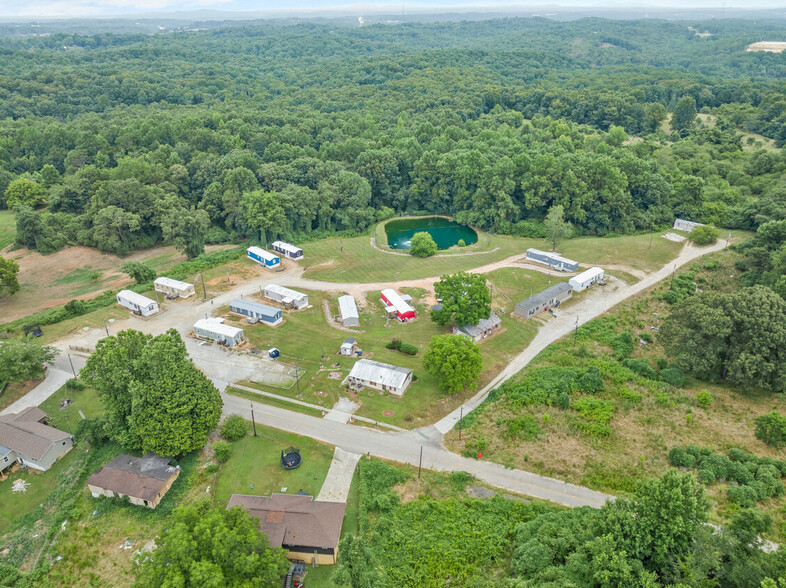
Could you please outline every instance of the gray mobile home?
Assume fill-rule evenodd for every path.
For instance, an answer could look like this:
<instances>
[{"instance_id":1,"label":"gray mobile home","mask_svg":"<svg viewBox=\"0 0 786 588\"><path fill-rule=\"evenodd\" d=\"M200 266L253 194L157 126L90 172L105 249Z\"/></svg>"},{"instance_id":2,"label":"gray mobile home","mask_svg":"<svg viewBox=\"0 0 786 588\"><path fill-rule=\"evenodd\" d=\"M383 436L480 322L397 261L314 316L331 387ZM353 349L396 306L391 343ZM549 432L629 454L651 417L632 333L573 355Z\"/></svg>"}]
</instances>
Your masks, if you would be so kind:
<instances>
[{"instance_id":1,"label":"gray mobile home","mask_svg":"<svg viewBox=\"0 0 786 588\"><path fill-rule=\"evenodd\" d=\"M282 322L282 310L251 301L236 299L229 304L230 312L244 316L256 321L260 321L270 325L276 325Z\"/></svg>"},{"instance_id":2,"label":"gray mobile home","mask_svg":"<svg viewBox=\"0 0 786 588\"><path fill-rule=\"evenodd\" d=\"M528 319L538 313L550 308L557 307L563 301L571 297L573 290L572 286L567 282L563 282L554 285L546 289L515 305L514 314L520 317Z\"/></svg>"},{"instance_id":3,"label":"gray mobile home","mask_svg":"<svg viewBox=\"0 0 786 588\"><path fill-rule=\"evenodd\" d=\"M556 253L547 252L531 248L526 251L526 260L533 261L547 265L558 271L572 272L579 270L579 263L575 261L563 257Z\"/></svg>"}]
</instances>

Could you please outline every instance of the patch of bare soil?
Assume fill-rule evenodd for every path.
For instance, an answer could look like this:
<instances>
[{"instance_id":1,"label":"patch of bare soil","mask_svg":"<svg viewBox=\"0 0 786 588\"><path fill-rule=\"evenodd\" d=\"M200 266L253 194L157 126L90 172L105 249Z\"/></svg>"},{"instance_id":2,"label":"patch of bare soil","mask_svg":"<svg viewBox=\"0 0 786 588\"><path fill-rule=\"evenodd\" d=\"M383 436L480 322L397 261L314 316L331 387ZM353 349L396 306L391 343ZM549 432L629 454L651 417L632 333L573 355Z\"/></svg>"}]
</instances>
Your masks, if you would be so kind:
<instances>
[{"instance_id":1,"label":"patch of bare soil","mask_svg":"<svg viewBox=\"0 0 786 588\"><path fill-rule=\"evenodd\" d=\"M763 41L750 44L745 50L749 52L765 52L780 53L786 50L786 42L772 41Z\"/></svg>"}]
</instances>

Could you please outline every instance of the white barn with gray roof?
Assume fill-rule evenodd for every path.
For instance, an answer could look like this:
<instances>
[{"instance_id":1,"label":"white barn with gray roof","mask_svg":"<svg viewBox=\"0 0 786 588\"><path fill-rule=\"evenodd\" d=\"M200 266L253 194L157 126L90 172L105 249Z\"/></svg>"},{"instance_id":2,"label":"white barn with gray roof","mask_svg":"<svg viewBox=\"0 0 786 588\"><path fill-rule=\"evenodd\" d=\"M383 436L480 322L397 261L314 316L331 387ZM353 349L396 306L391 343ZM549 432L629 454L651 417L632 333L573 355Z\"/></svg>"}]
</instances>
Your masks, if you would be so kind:
<instances>
[{"instance_id":1,"label":"white barn with gray roof","mask_svg":"<svg viewBox=\"0 0 786 588\"><path fill-rule=\"evenodd\" d=\"M359 326L359 316L356 304L354 298L348 294L343 296L339 297L338 301L342 325L346 327L355 326Z\"/></svg>"},{"instance_id":2,"label":"white barn with gray roof","mask_svg":"<svg viewBox=\"0 0 786 588\"><path fill-rule=\"evenodd\" d=\"M397 396L402 396L412 381L412 370L405 368L366 359L361 359L356 362L343 384L357 389L370 388L385 391Z\"/></svg>"}]
</instances>

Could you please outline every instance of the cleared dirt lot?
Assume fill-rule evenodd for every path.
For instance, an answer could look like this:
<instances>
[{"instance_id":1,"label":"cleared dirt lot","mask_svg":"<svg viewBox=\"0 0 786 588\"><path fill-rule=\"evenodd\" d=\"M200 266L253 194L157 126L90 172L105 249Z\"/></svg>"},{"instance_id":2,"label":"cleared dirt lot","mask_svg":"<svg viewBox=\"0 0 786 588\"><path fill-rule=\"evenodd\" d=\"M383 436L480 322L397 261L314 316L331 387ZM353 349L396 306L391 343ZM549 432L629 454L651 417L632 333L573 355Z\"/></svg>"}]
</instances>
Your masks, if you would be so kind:
<instances>
[{"instance_id":1,"label":"cleared dirt lot","mask_svg":"<svg viewBox=\"0 0 786 588\"><path fill-rule=\"evenodd\" d=\"M753 43L747 47L746 51L753 52L767 52L780 53L786 50L786 42L770 41L759 42Z\"/></svg>"}]
</instances>

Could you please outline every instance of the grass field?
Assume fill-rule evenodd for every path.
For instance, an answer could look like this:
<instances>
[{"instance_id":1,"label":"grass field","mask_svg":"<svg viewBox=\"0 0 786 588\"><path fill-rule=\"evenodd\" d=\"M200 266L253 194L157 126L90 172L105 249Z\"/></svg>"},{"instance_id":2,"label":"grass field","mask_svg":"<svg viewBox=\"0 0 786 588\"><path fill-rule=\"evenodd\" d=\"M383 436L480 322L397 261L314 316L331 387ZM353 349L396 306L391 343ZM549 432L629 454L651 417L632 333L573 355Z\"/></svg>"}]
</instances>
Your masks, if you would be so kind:
<instances>
[{"instance_id":1,"label":"grass field","mask_svg":"<svg viewBox=\"0 0 786 588\"><path fill-rule=\"evenodd\" d=\"M4 210L0 212L0 251L14 242L16 232L14 214L11 210Z\"/></svg>"},{"instance_id":2,"label":"grass field","mask_svg":"<svg viewBox=\"0 0 786 588\"><path fill-rule=\"evenodd\" d=\"M338 314L337 295L319 292L308 292L311 309L295 312L285 311L285 322L276 328L242 325L246 335L253 344L262 349L276 347L281 350L283 362L294 365L296 355L298 368L305 371L298 386L285 389L256 385L263 390L330 408L346 393L339 384L349 372L356 359L338 356L338 348L346 337L355 335L367 358L412 369L417 379L401 398L371 390L364 390L350 398L361 405L356 414L379 421L409 428L433 422L457 406L473 393L449 395L438 387L437 379L422 369L422 357L433 335L449 333L449 327L440 327L430 320L424 289L404 288L411 295L419 316L417 320L404 324L392 320L387 327L378 293L372 293L361 307L361 333L356 335L335 329L326 323L321 302L327 298L333 314ZM536 325L506 315L502 316L503 330L480 345L484 369L481 378L480 387L501 370L510 358L522 350L535 335ZM394 337L418 346L419 354L412 356L386 349L385 344ZM532 271L532 284L540 283L542 275ZM331 372L340 373L339 379L329 378ZM512 295L516 295L516 288L508 287ZM522 275L521 283L530 283ZM382 411L394 411L387 417ZM544 274L542 280L549 280Z\"/></svg>"},{"instance_id":3,"label":"grass field","mask_svg":"<svg viewBox=\"0 0 786 588\"><path fill-rule=\"evenodd\" d=\"M78 390L66 384L57 391L38 407L48 414L48 420L61 430L72 430L81 419L80 410L87 419L102 416L104 411L96 391L88 387ZM61 409L61 402L67 398L73 401L66 407Z\"/></svg>"},{"instance_id":4,"label":"grass field","mask_svg":"<svg viewBox=\"0 0 786 588\"><path fill-rule=\"evenodd\" d=\"M559 250L562 255L580 262L595 265L620 265L643 271L651 271L659 269L669 261L675 258L683 247L683 243L677 243L661 237L659 233L644 234L602 238L592 237L579 238L562 241L559 245Z\"/></svg>"},{"instance_id":5,"label":"grass field","mask_svg":"<svg viewBox=\"0 0 786 588\"><path fill-rule=\"evenodd\" d=\"M253 437L251 423L248 423L249 434L239 441L232 443L232 454L228 461L221 466L216 484L214 497L221 505L226 505L231 495L236 493L262 496L278 493L296 494L301 490L315 497L318 495L328 471L333 455L333 447L305 437L268 428L257 426L257 437ZM303 458L302 466L294 470L286 471L280 465L280 451L291 446L300 448Z\"/></svg>"}]
</instances>

